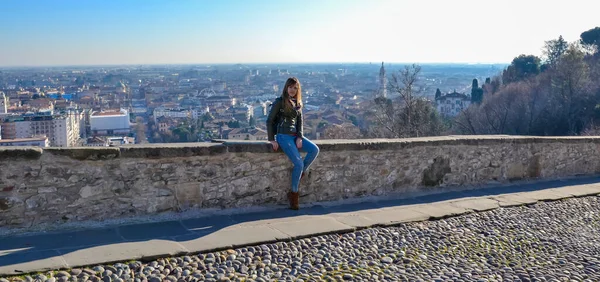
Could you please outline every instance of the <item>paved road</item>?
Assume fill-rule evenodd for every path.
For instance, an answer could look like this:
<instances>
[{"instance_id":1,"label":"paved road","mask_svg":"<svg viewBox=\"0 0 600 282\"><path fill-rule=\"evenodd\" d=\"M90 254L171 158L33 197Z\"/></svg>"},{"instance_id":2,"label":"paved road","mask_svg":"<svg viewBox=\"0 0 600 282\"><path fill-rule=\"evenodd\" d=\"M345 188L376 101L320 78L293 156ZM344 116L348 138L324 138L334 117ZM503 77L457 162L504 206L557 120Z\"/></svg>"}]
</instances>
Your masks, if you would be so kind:
<instances>
[{"instance_id":1,"label":"paved road","mask_svg":"<svg viewBox=\"0 0 600 282\"><path fill-rule=\"evenodd\" d=\"M345 233L370 227L385 226L394 226L402 223L422 221L496 209L502 207L520 206L545 201L600 194L600 176L489 187L400 199L381 199L365 202L334 205L318 205L296 211L283 208L261 212L214 216L173 221L127 225L107 228L22 236L17 235L0 237L0 276L16 275L38 271L75 268L83 266L105 264L122 261L141 260L230 249L267 243L285 241L332 233Z\"/></svg>"}]
</instances>

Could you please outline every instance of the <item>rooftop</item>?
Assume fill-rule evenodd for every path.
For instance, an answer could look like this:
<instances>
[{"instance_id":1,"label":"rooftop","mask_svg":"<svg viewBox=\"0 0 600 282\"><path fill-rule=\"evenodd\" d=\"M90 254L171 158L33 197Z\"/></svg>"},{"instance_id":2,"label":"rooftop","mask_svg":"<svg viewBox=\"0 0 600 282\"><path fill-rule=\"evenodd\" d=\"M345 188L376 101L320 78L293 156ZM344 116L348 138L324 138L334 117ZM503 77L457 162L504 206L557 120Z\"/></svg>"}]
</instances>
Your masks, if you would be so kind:
<instances>
[{"instance_id":1,"label":"rooftop","mask_svg":"<svg viewBox=\"0 0 600 282\"><path fill-rule=\"evenodd\" d=\"M126 115L126 113L122 111L121 111L114 110L112 111L95 112L91 115L94 116L121 116Z\"/></svg>"},{"instance_id":2,"label":"rooftop","mask_svg":"<svg viewBox=\"0 0 600 282\"><path fill-rule=\"evenodd\" d=\"M0 139L0 143L8 143L21 142L40 141L44 141L48 139L47 137L33 137L31 138L26 138L8 139Z\"/></svg>"}]
</instances>

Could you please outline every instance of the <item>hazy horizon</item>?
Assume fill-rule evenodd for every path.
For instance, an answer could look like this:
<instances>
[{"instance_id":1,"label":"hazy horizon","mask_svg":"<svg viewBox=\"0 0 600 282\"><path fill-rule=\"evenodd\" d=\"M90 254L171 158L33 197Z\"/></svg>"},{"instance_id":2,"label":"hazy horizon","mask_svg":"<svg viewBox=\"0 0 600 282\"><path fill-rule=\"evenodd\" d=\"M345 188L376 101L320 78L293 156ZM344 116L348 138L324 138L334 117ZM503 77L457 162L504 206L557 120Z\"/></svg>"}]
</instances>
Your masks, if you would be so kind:
<instances>
[{"instance_id":1,"label":"hazy horizon","mask_svg":"<svg viewBox=\"0 0 600 282\"><path fill-rule=\"evenodd\" d=\"M67 68L72 67L77 68L82 67L125 67L148 66L203 66L207 67L212 66L233 66L237 65L250 66L290 65L367 65L371 64L379 67L382 62L273 62L271 63L179 63L177 64L173 63L151 64L153 63L141 64L82 64L60 65L24 65L4 66L0 65L0 69L27 68ZM502 63L474 63L452 62L430 62L426 63L414 62L383 62L386 66L391 65L407 65L416 64L424 66L431 65L481 65L488 66L501 65L505 66L510 64L510 62Z\"/></svg>"},{"instance_id":2,"label":"hazy horizon","mask_svg":"<svg viewBox=\"0 0 600 282\"><path fill-rule=\"evenodd\" d=\"M416 63L507 64L520 54L531 54L540 56L544 41L554 39L561 35L569 42L576 41L581 33L598 25L594 9L581 9L590 3L585 0L573 0L567 5L538 5L537 1L506 0L501 6L491 1L459 0L455 1L427 0L416 2L404 0L318 0L294 1L259 0L249 1L237 0L215 1L121 0L54 0L22 0L18 1L0 1L0 25L10 27L2 37L7 39L0 53L0 67L31 67L125 65L210 65L221 64L376 63L382 61L393 64Z\"/></svg>"}]
</instances>

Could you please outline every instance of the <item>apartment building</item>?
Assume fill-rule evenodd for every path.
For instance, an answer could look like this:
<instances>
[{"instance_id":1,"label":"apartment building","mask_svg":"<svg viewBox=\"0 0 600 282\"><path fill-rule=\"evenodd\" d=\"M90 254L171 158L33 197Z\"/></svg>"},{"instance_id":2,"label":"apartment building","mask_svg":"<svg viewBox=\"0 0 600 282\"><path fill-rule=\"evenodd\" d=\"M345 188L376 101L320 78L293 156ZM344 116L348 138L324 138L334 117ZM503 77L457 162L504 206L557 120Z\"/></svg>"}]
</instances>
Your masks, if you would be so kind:
<instances>
[{"instance_id":1,"label":"apartment building","mask_svg":"<svg viewBox=\"0 0 600 282\"><path fill-rule=\"evenodd\" d=\"M80 136L80 125L82 118L82 113L73 110L60 114L45 113L27 114L6 116L1 125L1 136L5 139L18 139L48 137L51 147L70 147L77 146Z\"/></svg>"}]
</instances>

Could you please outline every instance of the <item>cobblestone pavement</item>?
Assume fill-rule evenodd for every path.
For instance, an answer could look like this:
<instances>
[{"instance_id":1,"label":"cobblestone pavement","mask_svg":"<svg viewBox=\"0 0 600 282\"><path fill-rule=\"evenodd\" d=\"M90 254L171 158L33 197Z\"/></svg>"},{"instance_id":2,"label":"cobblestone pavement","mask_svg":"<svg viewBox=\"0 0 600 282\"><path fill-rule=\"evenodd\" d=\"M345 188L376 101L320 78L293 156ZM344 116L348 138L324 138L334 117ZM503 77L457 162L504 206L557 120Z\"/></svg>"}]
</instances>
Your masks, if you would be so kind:
<instances>
[{"instance_id":1,"label":"cobblestone pavement","mask_svg":"<svg viewBox=\"0 0 600 282\"><path fill-rule=\"evenodd\" d=\"M281 242L205 254L160 259L147 263L131 262L62 271L55 271L37 275L7 278L11 281L19 280L52 282L59 281L237 281L321 281L326 280L375 281L600 281L600 237L599 233L600 207L599 197L592 196L551 202L541 202L534 205L499 209L440 220L413 223L384 228L371 228L345 234L332 234L285 242Z\"/></svg>"}]
</instances>

